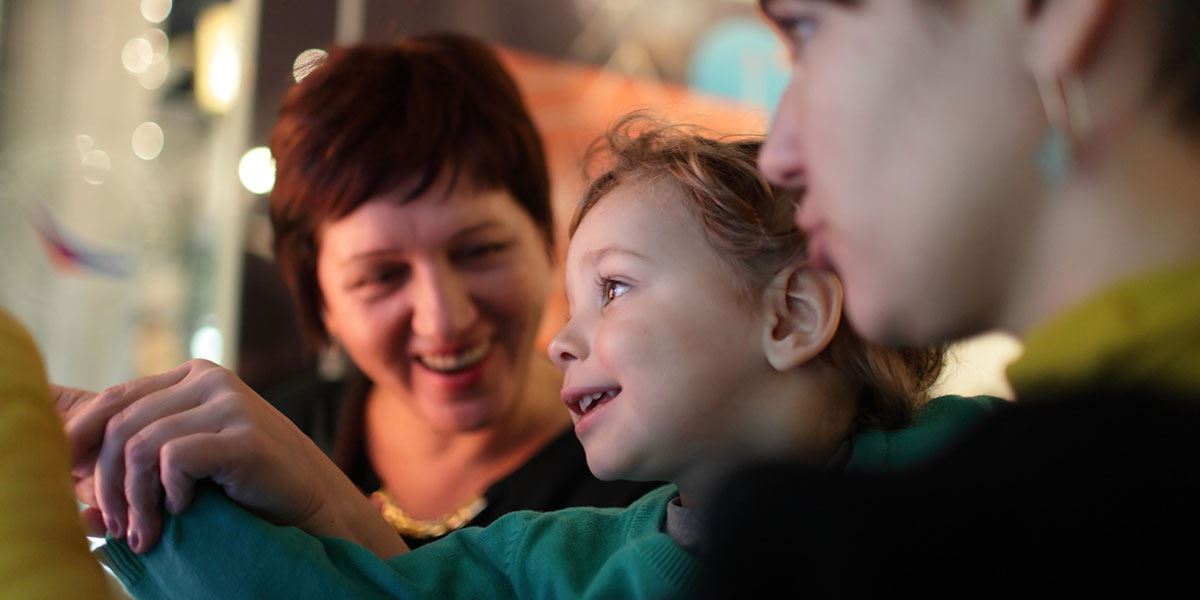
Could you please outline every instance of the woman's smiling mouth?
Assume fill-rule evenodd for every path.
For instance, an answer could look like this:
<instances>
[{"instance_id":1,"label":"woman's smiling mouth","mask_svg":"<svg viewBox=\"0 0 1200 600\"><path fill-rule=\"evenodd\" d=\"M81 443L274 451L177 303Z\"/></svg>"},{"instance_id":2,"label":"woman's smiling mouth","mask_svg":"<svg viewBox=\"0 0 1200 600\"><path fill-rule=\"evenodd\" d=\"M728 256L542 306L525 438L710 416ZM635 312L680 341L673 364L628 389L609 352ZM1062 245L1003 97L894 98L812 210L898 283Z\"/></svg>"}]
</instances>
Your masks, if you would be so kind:
<instances>
[{"instance_id":1,"label":"woman's smiling mouth","mask_svg":"<svg viewBox=\"0 0 1200 600\"><path fill-rule=\"evenodd\" d=\"M485 339L477 344L457 352L435 353L424 353L416 355L416 360L425 368L438 374L456 374L468 370L477 365L485 359L492 349L493 343L491 339Z\"/></svg>"}]
</instances>

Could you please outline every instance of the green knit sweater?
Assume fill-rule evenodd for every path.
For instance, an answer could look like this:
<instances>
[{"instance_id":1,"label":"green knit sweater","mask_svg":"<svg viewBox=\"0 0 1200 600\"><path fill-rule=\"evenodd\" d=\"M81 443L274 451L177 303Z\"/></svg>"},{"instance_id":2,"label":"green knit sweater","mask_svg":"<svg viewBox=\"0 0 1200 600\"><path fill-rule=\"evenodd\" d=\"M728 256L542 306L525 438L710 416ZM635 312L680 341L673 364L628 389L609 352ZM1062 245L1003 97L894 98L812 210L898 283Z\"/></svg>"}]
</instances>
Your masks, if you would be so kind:
<instances>
[{"instance_id":1,"label":"green knit sweater","mask_svg":"<svg viewBox=\"0 0 1200 600\"><path fill-rule=\"evenodd\" d=\"M486 528L469 527L408 553L384 561L360 546L341 539L308 535L296 528L273 525L246 512L214 488L199 490L194 505L181 517L166 516L163 538L151 553L134 555L123 541L110 539L97 553L136 598L604 598L661 598L693 595L700 563L663 533L666 506L678 492L672 484L655 490L625 509L572 508L546 513L526 511L507 514ZM910 428L893 432L865 432L855 436L847 469L885 471L904 470L933 455L1002 402L991 398L966 398L948 396L931 401Z\"/></svg>"}]
</instances>

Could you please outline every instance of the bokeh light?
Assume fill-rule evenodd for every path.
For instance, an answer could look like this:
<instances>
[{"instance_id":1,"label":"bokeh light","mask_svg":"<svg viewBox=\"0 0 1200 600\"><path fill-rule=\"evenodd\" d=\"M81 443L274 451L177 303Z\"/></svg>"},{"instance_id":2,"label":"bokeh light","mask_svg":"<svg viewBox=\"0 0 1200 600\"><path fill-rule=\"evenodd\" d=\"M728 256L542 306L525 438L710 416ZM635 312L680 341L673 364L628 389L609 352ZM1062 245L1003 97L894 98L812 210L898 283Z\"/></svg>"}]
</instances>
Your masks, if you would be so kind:
<instances>
[{"instance_id":1,"label":"bokeh light","mask_svg":"<svg viewBox=\"0 0 1200 600\"><path fill-rule=\"evenodd\" d=\"M82 164L84 168L84 180L93 185L101 185L106 179L108 174L111 170L111 161L107 153L97 149L92 149L84 154L82 160Z\"/></svg>"},{"instance_id":2,"label":"bokeh light","mask_svg":"<svg viewBox=\"0 0 1200 600\"><path fill-rule=\"evenodd\" d=\"M222 333L217 327L210 325L205 325L198 328L191 337L189 347L191 358L208 360L220 364L223 358L223 346L224 342Z\"/></svg>"},{"instance_id":3,"label":"bokeh light","mask_svg":"<svg viewBox=\"0 0 1200 600\"><path fill-rule=\"evenodd\" d=\"M121 55L122 63L126 70L133 74L137 74L143 72L153 63L154 51L149 41L142 37L136 37L128 41L123 48Z\"/></svg>"},{"instance_id":4,"label":"bokeh light","mask_svg":"<svg viewBox=\"0 0 1200 600\"><path fill-rule=\"evenodd\" d=\"M260 146L249 150L244 154L239 162L238 171L239 178L243 186L249 191L256 194L267 194L273 189L275 178L275 161L268 148Z\"/></svg>"},{"instance_id":5,"label":"bokeh light","mask_svg":"<svg viewBox=\"0 0 1200 600\"><path fill-rule=\"evenodd\" d=\"M197 19L196 32L196 94L199 105L209 113L225 113L233 106L239 93L242 71L238 34L239 28L233 7L228 4L214 4L205 9Z\"/></svg>"},{"instance_id":6,"label":"bokeh light","mask_svg":"<svg viewBox=\"0 0 1200 600\"><path fill-rule=\"evenodd\" d=\"M172 8L172 0L141 0L140 8L143 18L152 23L162 23L169 15Z\"/></svg>"},{"instance_id":7,"label":"bokeh light","mask_svg":"<svg viewBox=\"0 0 1200 600\"><path fill-rule=\"evenodd\" d=\"M322 63L329 56L327 51L320 49L307 49L298 54L293 63L293 78L298 83Z\"/></svg>"},{"instance_id":8,"label":"bokeh light","mask_svg":"<svg viewBox=\"0 0 1200 600\"><path fill-rule=\"evenodd\" d=\"M137 74L137 80L142 87L148 90L152 90L161 87L166 80L169 74L169 61L165 59L153 63L146 69L142 72Z\"/></svg>"},{"instance_id":9,"label":"bokeh light","mask_svg":"<svg viewBox=\"0 0 1200 600\"><path fill-rule=\"evenodd\" d=\"M140 124L134 129L131 142L132 149L135 155L144 160L153 160L160 154L163 148L165 139L163 130L157 123L148 121Z\"/></svg>"},{"instance_id":10,"label":"bokeh light","mask_svg":"<svg viewBox=\"0 0 1200 600\"><path fill-rule=\"evenodd\" d=\"M149 43L152 49L152 62L157 62L162 60L166 57L169 50L169 38L163 30L155 28L151 28L144 32L141 37Z\"/></svg>"}]
</instances>

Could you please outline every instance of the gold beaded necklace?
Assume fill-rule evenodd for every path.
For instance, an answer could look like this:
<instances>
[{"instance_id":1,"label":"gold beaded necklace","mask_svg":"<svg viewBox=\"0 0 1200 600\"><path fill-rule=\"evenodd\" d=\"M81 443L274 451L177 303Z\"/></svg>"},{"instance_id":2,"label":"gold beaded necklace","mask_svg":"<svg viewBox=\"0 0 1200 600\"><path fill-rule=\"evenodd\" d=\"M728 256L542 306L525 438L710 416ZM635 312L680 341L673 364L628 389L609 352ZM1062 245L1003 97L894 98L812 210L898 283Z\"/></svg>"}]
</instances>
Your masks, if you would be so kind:
<instances>
[{"instance_id":1,"label":"gold beaded necklace","mask_svg":"<svg viewBox=\"0 0 1200 600\"><path fill-rule=\"evenodd\" d=\"M464 526L482 512L488 506L485 497L480 496L457 509L437 519L423 520L413 518L400 508L386 491L380 489L371 495L372 500L376 501L382 516L400 535L420 539L439 537Z\"/></svg>"}]
</instances>

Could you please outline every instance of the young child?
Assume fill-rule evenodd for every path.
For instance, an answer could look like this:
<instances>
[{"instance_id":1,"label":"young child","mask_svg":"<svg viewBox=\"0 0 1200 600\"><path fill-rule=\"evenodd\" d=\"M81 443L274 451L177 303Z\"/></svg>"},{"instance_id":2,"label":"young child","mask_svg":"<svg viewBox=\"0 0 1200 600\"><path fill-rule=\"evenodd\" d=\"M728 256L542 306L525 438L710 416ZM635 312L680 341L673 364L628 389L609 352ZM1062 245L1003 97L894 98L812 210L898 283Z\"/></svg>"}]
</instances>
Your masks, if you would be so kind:
<instances>
[{"instance_id":1,"label":"young child","mask_svg":"<svg viewBox=\"0 0 1200 600\"><path fill-rule=\"evenodd\" d=\"M991 399L940 398L923 407L908 430L885 432L909 424L941 366L940 348L888 350L865 343L841 324L842 287L835 275L812 268L804 259L805 241L790 220L798 196L779 193L755 169L759 140L721 141L633 116L618 124L605 141L611 166L588 187L572 225L566 269L571 318L550 345L549 354L566 375L562 398L571 413L591 470L600 478L672 481L625 509L576 508L547 513L515 512L484 528L467 528L417 550L383 559L346 540L314 536L256 518L214 491L201 492L188 513L167 519L161 544L147 554L134 554L121 540L111 540L101 555L136 597L468 597L669 597L693 592L705 546L697 525L714 484L734 465L757 459L794 459L831 469L897 470L913 465L991 409Z\"/></svg>"}]
</instances>

